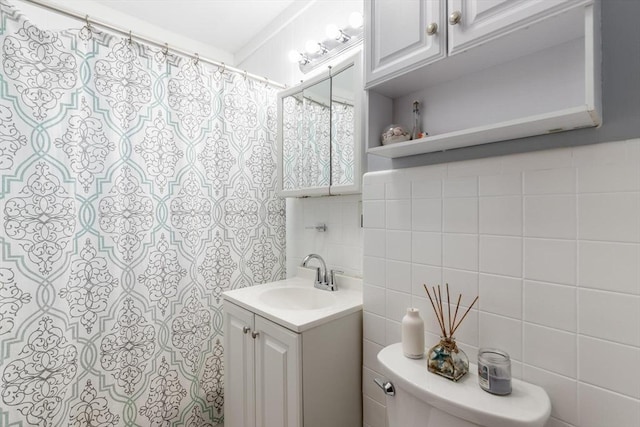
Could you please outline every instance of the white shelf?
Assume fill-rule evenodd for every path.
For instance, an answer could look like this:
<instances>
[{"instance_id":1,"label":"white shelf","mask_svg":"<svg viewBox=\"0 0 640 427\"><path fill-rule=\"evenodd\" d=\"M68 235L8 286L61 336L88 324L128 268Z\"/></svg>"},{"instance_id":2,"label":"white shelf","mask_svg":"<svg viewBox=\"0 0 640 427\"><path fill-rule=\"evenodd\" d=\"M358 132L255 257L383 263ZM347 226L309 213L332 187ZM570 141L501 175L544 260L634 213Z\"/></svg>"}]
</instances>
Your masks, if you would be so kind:
<instances>
[{"instance_id":1,"label":"white shelf","mask_svg":"<svg viewBox=\"0 0 640 427\"><path fill-rule=\"evenodd\" d=\"M542 114L485 126L481 126L439 135L429 136L416 140L395 143L388 145L369 148L367 153L390 158L395 158L433 152L444 151L457 148L519 138L538 134L553 133L587 127L599 126L600 122L599 116L585 106L566 109L546 114Z\"/></svg>"},{"instance_id":2,"label":"white shelf","mask_svg":"<svg viewBox=\"0 0 640 427\"><path fill-rule=\"evenodd\" d=\"M395 158L459 148L601 125L599 7L590 6L580 7L520 29L483 45L392 77L388 80L367 87L366 110L367 153L389 158ZM394 123L405 127L412 122L411 105L415 99L421 102L421 128L431 134L425 138L382 146L380 142L380 135L385 126Z\"/></svg>"}]
</instances>

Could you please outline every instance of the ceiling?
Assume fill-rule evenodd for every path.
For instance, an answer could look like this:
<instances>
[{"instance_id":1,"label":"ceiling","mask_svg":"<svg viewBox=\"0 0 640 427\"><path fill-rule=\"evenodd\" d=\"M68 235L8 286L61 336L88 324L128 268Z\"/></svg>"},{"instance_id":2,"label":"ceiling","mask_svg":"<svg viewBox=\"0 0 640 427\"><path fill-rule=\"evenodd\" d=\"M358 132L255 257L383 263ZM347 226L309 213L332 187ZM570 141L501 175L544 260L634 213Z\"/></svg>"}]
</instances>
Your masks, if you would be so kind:
<instances>
[{"instance_id":1,"label":"ceiling","mask_svg":"<svg viewBox=\"0 0 640 427\"><path fill-rule=\"evenodd\" d=\"M145 21L162 28L171 28L171 31L212 46L232 54L236 53L263 30L267 25L294 3L305 3L309 1L293 0L94 0L94 1L119 12Z\"/></svg>"}]
</instances>

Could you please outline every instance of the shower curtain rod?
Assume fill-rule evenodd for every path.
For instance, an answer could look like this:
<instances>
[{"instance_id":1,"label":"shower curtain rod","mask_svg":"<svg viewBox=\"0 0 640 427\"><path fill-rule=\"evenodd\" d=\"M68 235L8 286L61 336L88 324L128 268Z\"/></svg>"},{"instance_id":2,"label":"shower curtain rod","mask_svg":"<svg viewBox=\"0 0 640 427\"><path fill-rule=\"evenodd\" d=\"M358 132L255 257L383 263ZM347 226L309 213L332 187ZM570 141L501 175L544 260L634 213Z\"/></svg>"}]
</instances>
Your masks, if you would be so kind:
<instances>
[{"instance_id":1,"label":"shower curtain rod","mask_svg":"<svg viewBox=\"0 0 640 427\"><path fill-rule=\"evenodd\" d=\"M84 21L88 24L97 26L108 30L158 47L164 48L170 51L186 57L190 57L217 67L222 68L222 72L228 71L243 75L245 78L249 78L280 88L285 88L288 86L269 80L269 79L228 65L223 62L201 57L196 53L191 53L182 49L173 47L169 49L169 44L144 36L133 34L131 30L127 31L108 23L90 18L89 15L84 15L68 9L39 0L21 0L49 10L73 18Z\"/></svg>"}]
</instances>

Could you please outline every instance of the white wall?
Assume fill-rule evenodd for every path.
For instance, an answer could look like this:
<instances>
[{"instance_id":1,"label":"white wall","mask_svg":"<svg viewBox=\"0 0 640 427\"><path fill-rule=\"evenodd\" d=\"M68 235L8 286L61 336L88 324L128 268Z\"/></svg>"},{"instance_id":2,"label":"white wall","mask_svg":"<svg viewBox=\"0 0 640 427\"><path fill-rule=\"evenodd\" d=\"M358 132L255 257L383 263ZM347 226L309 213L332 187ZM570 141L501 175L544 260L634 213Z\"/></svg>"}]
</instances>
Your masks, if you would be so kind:
<instances>
[{"instance_id":1,"label":"white wall","mask_svg":"<svg viewBox=\"0 0 640 427\"><path fill-rule=\"evenodd\" d=\"M364 421L368 427L385 427L385 399L379 388L373 386L373 376L380 376L376 355L384 346L401 340L399 323L407 307L418 307L425 319L427 347L438 342L438 327L422 286L448 283L455 295L462 291L464 305L479 295L479 306L470 312L456 336L472 362L476 361L478 347L496 347L506 350L513 359L513 376L543 386L552 400L552 418L548 426L608 427L640 425L640 188L640 139L366 174L363 193L364 227Z\"/></svg>"},{"instance_id":2,"label":"white wall","mask_svg":"<svg viewBox=\"0 0 640 427\"><path fill-rule=\"evenodd\" d=\"M307 40L312 39L319 41L325 38L325 29L327 25L332 23L340 27L346 27L348 23L348 17L353 12L363 12L363 0L347 0L343 1L329 0L315 0L306 8L296 15L294 19L280 27L269 27L238 54L238 67L259 75L265 76L274 81L291 86L309 78L314 73L305 74L300 71L297 64L289 63L288 54L290 50L304 51L304 47Z\"/></svg>"},{"instance_id":3,"label":"white wall","mask_svg":"<svg viewBox=\"0 0 640 427\"><path fill-rule=\"evenodd\" d=\"M323 197L313 198L287 198L287 276L295 276L297 266L301 264L304 257L311 253L316 253L321 255L327 264L327 268L343 271L349 276L362 277L362 239L361 216L361 195L356 195ZM309 227L313 227L320 224L324 224L328 227L326 232L321 232Z\"/></svg>"},{"instance_id":4,"label":"white wall","mask_svg":"<svg viewBox=\"0 0 640 427\"><path fill-rule=\"evenodd\" d=\"M311 253L319 253L325 260L329 268L343 270L347 274L360 277L362 273L362 233L360 225L361 199L359 195L310 198L287 198L287 271L289 276L295 275L296 268L305 256ZM318 40L324 38L326 25L333 23L341 27L346 26L349 14L355 11L363 12L363 0L352 1L318 0L299 13L290 22L282 24L275 33L268 33L276 27L270 26L265 33L259 36L260 41L258 48L250 44L245 50L246 58L239 63L238 67L279 82L291 86L309 78L324 68L304 74L300 71L297 64L290 63L287 56L290 49L303 50L307 40L311 38ZM326 223L328 230L324 233L304 228Z\"/></svg>"}]
</instances>

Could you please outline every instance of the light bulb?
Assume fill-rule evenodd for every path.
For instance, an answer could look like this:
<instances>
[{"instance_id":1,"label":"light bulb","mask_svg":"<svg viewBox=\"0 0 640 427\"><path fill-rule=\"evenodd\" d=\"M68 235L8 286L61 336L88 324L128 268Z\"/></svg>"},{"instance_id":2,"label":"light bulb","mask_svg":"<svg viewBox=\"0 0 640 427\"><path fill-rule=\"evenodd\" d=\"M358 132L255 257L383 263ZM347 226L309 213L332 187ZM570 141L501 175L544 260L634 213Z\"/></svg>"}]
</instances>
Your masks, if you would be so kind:
<instances>
[{"instance_id":1,"label":"light bulb","mask_svg":"<svg viewBox=\"0 0 640 427\"><path fill-rule=\"evenodd\" d=\"M349 16L348 20L349 24L352 28L357 29L363 26L363 17L361 13L357 12L352 12Z\"/></svg>"},{"instance_id":2,"label":"light bulb","mask_svg":"<svg viewBox=\"0 0 640 427\"><path fill-rule=\"evenodd\" d=\"M310 54L314 54L318 52L319 52L320 48L318 43L314 40L311 39L306 42L305 47L306 52Z\"/></svg>"},{"instance_id":3,"label":"light bulb","mask_svg":"<svg viewBox=\"0 0 640 427\"><path fill-rule=\"evenodd\" d=\"M295 50L291 50L290 52L289 50L288 57L290 62L295 63L299 62L301 56L299 52Z\"/></svg>"},{"instance_id":4,"label":"light bulb","mask_svg":"<svg viewBox=\"0 0 640 427\"><path fill-rule=\"evenodd\" d=\"M336 39L336 40L340 39L341 35L340 29L334 24L330 24L326 26L325 32L327 37L331 39Z\"/></svg>"}]
</instances>

